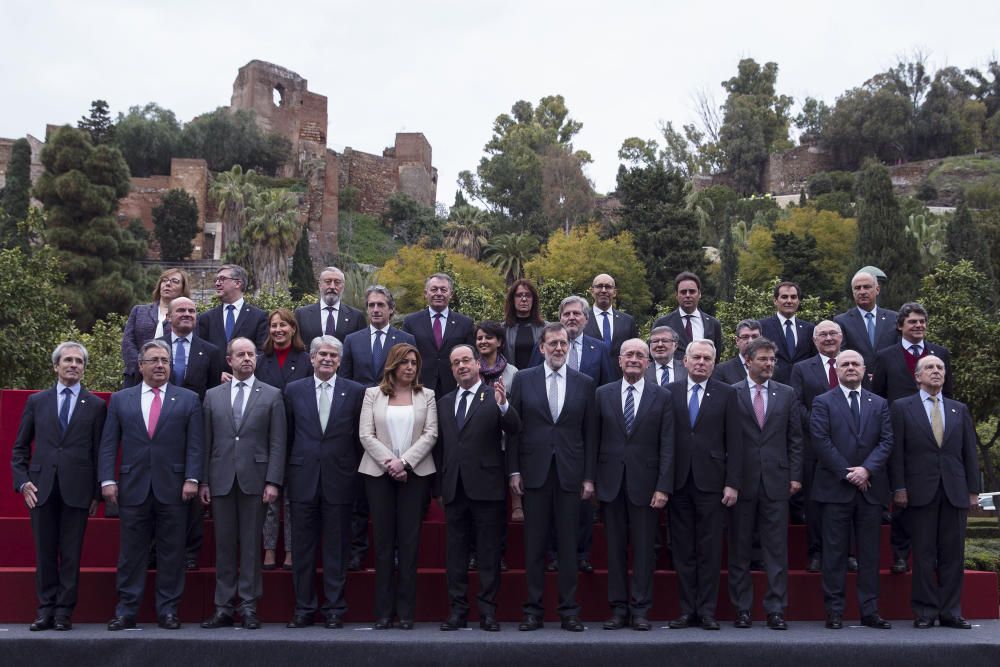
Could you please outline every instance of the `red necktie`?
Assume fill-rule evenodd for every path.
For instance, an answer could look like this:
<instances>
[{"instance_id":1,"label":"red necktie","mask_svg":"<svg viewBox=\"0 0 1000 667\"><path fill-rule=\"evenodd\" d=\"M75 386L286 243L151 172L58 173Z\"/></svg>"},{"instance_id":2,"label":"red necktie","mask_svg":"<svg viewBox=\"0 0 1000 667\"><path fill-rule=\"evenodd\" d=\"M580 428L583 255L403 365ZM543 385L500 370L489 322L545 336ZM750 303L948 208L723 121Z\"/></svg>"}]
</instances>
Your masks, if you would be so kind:
<instances>
[{"instance_id":1,"label":"red necktie","mask_svg":"<svg viewBox=\"0 0 1000 667\"><path fill-rule=\"evenodd\" d=\"M685 325L685 334L689 342L693 342L693 337L692 326L691 321L692 315L685 315L686 320Z\"/></svg>"},{"instance_id":2,"label":"red necktie","mask_svg":"<svg viewBox=\"0 0 1000 667\"><path fill-rule=\"evenodd\" d=\"M160 390L157 386L152 389L154 397L150 407L148 422L148 434L151 439L154 435L158 419L160 415L162 404L160 396Z\"/></svg>"},{"instance_id":3,"label":"red necktie","mask_svg":"<svg viewBox=\"0 0 1000 667\"><path fill-rule=\"evenodd\" d=\"M753 404L755 414L759 427L763 430L765 421L765 408L762 393L763 385L757 384L756 387L756 393L754 397Z\"/></svg>"},{"instance_id":4,"label":"red necktie","mask_svg":"<svg viewBox=\"0 0 1000 667\"><path fill-rule=\"evenodd\" d=\"M439 312L434 315L433 331L436 349L440 350L443 342L443 335L441 321L442 316Z\"/></svg>"},{"instance_id":5,"label":"red necktie","mask_svg":"<svg viewBox=\"0 0 1000 667\"><path fill-rule=\"evenodd\" d=\"M828 371L829 385L831 389L836 388L839 384L839 380L837 375L835 371L835 359L828 359Z\"/></svg>"}]
</instances>

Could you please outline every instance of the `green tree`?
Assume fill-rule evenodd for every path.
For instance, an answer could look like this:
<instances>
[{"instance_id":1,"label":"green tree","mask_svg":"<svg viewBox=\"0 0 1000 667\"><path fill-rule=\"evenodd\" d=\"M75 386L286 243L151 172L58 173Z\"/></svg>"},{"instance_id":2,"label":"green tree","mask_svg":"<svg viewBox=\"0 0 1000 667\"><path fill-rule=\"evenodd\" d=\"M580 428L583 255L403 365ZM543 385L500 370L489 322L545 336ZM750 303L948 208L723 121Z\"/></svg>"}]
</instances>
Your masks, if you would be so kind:
<instances>
[{"instance_id":1,"label":"green tree","mask_svg":"<svg viewBox=\"0 0 1000 667\"><path fill-rule=\"evenodd\" d=\"M945 226L942 220L927 213L916 213L909 215L906 230L908 234L914 238L917 243L921 258L921 273L929 272L942 259L945 247Z\"/></svg>"},{"instance_id":2,"label":"green tree","mask_svg":"<svg viewBox=\"0 0 1000 667\"><path fill-rule=\"evenodd\" d=\"M508 234L499 234L492 238L484 250L485 259L488 264L496 268L505 281L507 286L524 277L525 266L538 251L538 239L532 235L512 233Z\"/></svg>"},{"instance_id":3,"label":"green tree","mask_svg":"<svg viewBox=\"0 0 1000 667\"><path fill-rule=\"evenodd\" d=\"M490 226L485 212L472 206L467 205L452 208L449 215L448 221L444 226L445 237L443 246L461 253L474 260L478 260L484 247L489 240Z\"/></svg>"},{"instance_id":4,"label":"green tree","mask_svg":"<svg viewBox=\"0 0 1000 667\"><path fill-rule=\"evenodd\" d=\"M856 267L872 265L881 269L889 278L881 294L881 303L890 309L912 299L919 285L917 270L920 265L920 255L915 240L905 232L905 224L899 210L899 204L894 194L888 169L874 162L869 162L859 174L857 183L858 205L858 231L856 251Z\"/></svg>"},{"instance_id":5,"label":"green tree","mask_svg":"<svg viewBox=\"0 0 1000 667\"><path fill-rule=\"evenodd\" d=\"M189 258L193 251L193 238L197 234L199 213L196 200L184 189L171 189L166 193L158 206L152 212L155 239L159 242L161 260L173 263Z\"/></svg>"},{"instance_id":6,"label":"green tree","mask_svg":"<svg viewBox=\"0 0 1000 667\"><path fill-rule=\"evenodd\" d=\"M982 232L972 216L964 196L960 195L958 199L955 215L947 224L945 234L945 260L953 265L963 260L971 261L976 270L983 274L990 285L995 284L995 278L992 269L989 247ZM988 297L994 290L985 288L982 293Z\"/></svg>"},{"instance_id":7,"label":"green tree","mask_svg":"<svg viewBox=\"0 0 1000 667\"><path fill-rule=\"evenodd\" d=\"M18 224L26 220L30 204L30 194L31 188L30 173L31 151L28 141L23 137L13 143L9 162L7 166L5 185L0 196L0 247L20 247L27 251L27 239L18 229Z\"/></svg>"},{"instance_id":8,"label":"green tree","mask_svg":"<svg viewBox=\"0 0 1000 667\"><path fill-rule=\"evenodd\" d=\"M262 132L255 119L255 112L246 110L231 110L225 107L220 107L214 111L198 116L185 125L181 133L178 148L179 156L205 159L210 170L220 172L229 170L236 165L269 175L275 175L277 169L289 160L291 152L291 141L278 135Z\"/></svg>"},{"instance_id":9,"label":"green tree","mask_svg":"<svg viewBox=\"0 0 1000 667\"><path fill-rule=\"evenodd\" d=\"M739 259L735 241L731 230L727 228L723 235L720 250L719 285L719 292L718 296L720 301L725 301L733 298L733 286L737 278L739 267Z\"/></svg>"},{"instance_id":10,"label":"green tree","mask_svg":"<svg viewBox=\"0 0 1000 667\"><path fill-rule=\"evenodd\" d=\"M77 124L77 128L88 133L93 145L109 144L114 142L115 126L110 115L108 103L104 100L99 99L92 101L89 116L81 117Z\"/></svg>"},{"instance_id":11,"label":"green tree","mask_svg":"<svg viewBox=\"0 0 1000 667\"><path fill-rule=\"evenodd\" d=\"M594 210L594 191L591 183L582 170L584 163L582 156L561 145L548 146L543 155L542 182L542 211L547 224L547 230L562 228L567 235L571 227L585 221Z\"/></svg>"},{"instance_id":12,"label":"green tree","mask_svg":"<svg viewBox=\"0 0 1000 667\"><path fill-rule=\"evenodd\" d=\"M290 278L290 293L295 300L301 300L304 296L312 294L316 283L316 277L310 253L309 232L307 224L302 229L293 254Z\"/></svg>"},{"instance_id":13,"label":"green tree","mask_svg":"<svg viewBox=\"0 0 1000 667\"><path fill-rule=\"evenodd\" d=\"M837 101L824 128L822 142L831 152L835 162L842 169L856 170L865 158L872 157L890 163L904 159L909 141L911 118L911 105L908 99L886 88L855 88L844 93Z\"/></svg>"},{"instance_id":14,"label":"green tree","mask_svg":"<svg viewBox=\"0 0 1000 667\"><path fill-rule=\"evenodd\" d=\"M422 204L406 193L396 192L389 197L383 218L392 230L393 237L404 245L411 245L421 243L429 247L441 247L443 239L444 222L438 218L434 210Z\"/></svg>"},{"instance_id":15,"label":"green tree","mask_svg":"<svg viewBox=\"0 0 1000 667\"><path fill-rule=\"evenodd\" d=\"M48 218L45 240L55 251L66 280L59 290L80 330L88 330L97 319L110 312L127 313L137 300L146 295L139 293L145 283L139 261L145 256L146 245L116 221L115 214L119 200L130 191L129 170L119 150L109 145L93 146L85 133L67 126L54 132L42 152L41 160L45 168L35 187L34 195L44 204Z\"/></svg>"},{"instance_id":16,"label":"green tree","mask_svg":"<svg viewBox=\"0 0 1000 667\"><path fill-rule=\"evenodd\" d=\"M822 137L824 128L831 114L831 109L822 101L808 96L804 102L800 112L794 119L794 124L802 133L800 139L803 143L808 140L816 141Z\"/></svg>"},{"instance_id":17,"label":"green tree","mask_svg":"<svg viewBox=\"0 0 1000 667\"><path fill-rule=\"evenodd\" d=\"M114 133L114 144L119 148L127 163L131 175L135 177L146 177L156 174L169 174L171 158L177 155L181 132L181 127L173 112L151 102L142 107L136 106L130 107L128 114L119 114Z\"/></svg>"},{"instance_id":18,"label":"green tree","mask_svg":"<svg viewBox=\"0 0 1000 667\"><path fill-rule=\"evenodd\" d=\"M299 221L298 196L281 189L260 189L252 192L247 209L247 223L242 233L242 242L245 247L244 254L251 259L247 268L256 287L256 292L274 293L288 290L288 259L302 231L302 226Z\"/></svg>"},{"instance_id":19,"label":"green tree","mask_svg":"<svg viewBox=\"0 0 1000 667\"><path fill-rule=\"evenodd\" d=\"M481 285L487 292L491 292L502 300L504 285L502 280L493 269L486 265L472 260L457 252L445 249L430 250L421 246L403 246L375 275L375 280L390 287L396 302L396 313L400 316L426 306L423 290L426 278L436 272L443 271L454 277L460 276L462 283L468 286ZM464 312L457 301L453 301L453 307Z\"/></svg>"},{"instance_id":20,"label":"green tree","mask_svg":"<svg viewBox=\"0 0 1000 667\"><path fill-rule=\"evenodd\" d=\"M230 170L217 175L213 178L209 191L209 196L215 204L223 225L223 243L225 248L240 247L242 231L247 222L247 209L251 196L256 189L249 180L253 175L253 170L244 172L240 165L235 165Z\"/></svg>"}]
</instances>

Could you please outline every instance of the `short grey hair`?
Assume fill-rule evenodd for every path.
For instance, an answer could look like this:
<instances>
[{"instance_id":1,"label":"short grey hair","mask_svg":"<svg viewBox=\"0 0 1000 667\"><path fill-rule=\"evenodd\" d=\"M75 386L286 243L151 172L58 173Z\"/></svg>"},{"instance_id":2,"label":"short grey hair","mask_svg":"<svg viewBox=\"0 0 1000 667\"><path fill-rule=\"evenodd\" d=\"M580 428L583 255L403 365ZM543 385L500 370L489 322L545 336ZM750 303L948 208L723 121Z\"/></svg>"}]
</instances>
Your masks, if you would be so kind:
<instances>
[{"instance_id":1,"label":"short grey hair","mask_svg":"<svg viewBox=\"0 0 1000 667\"><path fill-rule=\"evenodd\" d=\"M370 294L377 293L385 297L391 310L395 311L395 302L391 292L387 287L377 284L368 286L365 291L365 305L367 308L367 301Z\"/></svg>"},{"instance_id":2,"label":"short grey hair","mask_svg":"<svg viewBox=\"0 0 1000 667\"><path fill-rule=\"evenodd\" d=\"M714 343L711 339L702 338L690 342L685 349L685 355L689 354L694 346L699 345L705 345L711 348L715 352L717 353L716 347Z\"/></svg>"},{"instance_id":3,"label":"short grey hair","mask_svg":"<svg viewBox=\"0 0 1000 667\"><path fill-rule=\"evenodd\" d=\"M342 354L343 350L343 345L341 341L332 335L323 335L313 338L310 344L309 354L311 356L316 354L321 346L332 346L337 350L338 354Z\"/></svg>"},{"instance_id":4,"label":"short grey hair","mask_svg":"<svg viewBox=\"0 0 1000 667\"><path fill-rule=\"evenodd\" d=\"M66 350L74 347L81 350L85 368L89 361L89 353L84 345L75 341L66 341L59 344L52 353L51 357L53 365L57 365L61 359Z\"/></svg>"},{"instance_id":5,"label":"short grey hair","mask_svg":"<svg viewBox=\"0 0 1000 667\"><path fill-rule=\"evenodd\" d=\"M671 327L666 325L662 325L653 328L650 332L650 341L654 335L660 334L664 334L669 333L672 337L675 344L679 341L679 334Z\"/></svg>"},{"instance_id":6,"label":"short grey hair","mask_svg":"<svg viewBox=\"0 0 1000 667\"><path fill-rule=\"evenodd\" d=\"M241 287L241 291L245 292L247 290L249 278L247 271L241 266L234 264L223 264L217 273L227 269L230 273L232 279L240 282Z\"/></svg>"},{"instance_id":7,"label":"short grey hair","mask_svg":"<svg viewBox=\"0 0 1000 667\"><path fill-rule=\"evenodd\" d=\"M744 319L739 322L736 327L735 332L738 337L740 331L745 330L758 331L762 331L762 326L759 320L753 319Z\"/></svg>"},{"instance_id":8,"label":"short grey hair","mask_svg":"<svg viewBox=\"0 0 1000 667\"><path fill-rule=\"evenodd\" d=\"M226 352L226 356L232 356L232 351L234 344L240 341L244 341L250 343L256 349L255 343L249 339L245 337L234 337L227 343Z\"/></svg>"},{"instance_id":9,"label":"short grey hair","mask_svg":"<svg viewBox=\"0 0 1000 667\"><path fill-rule=\"evenodd\" d=\"M155 347L166 352L172 364L172 353L170 345L165 341L157 339L153 339L146 342L141 346L138 357L140 361L144 359L146 351Z\"/></svg>"},{"instance_id":10,"label":"short grey hair","mask_svg":"<svg viewBox=\"0 0 1000 667\"><path fill-rule=\"evenodd\" d=\"M431 275L426 279L424 285L425 290L429 284L431 280L437 279L446 281L448 282L450 291L454 292L454 281L451 276L444 273L439 272Z\"/></svg>"},{"instance_id":11,"label":"short grey hair","mask_svg":"<svg viewBox=\"0 0 1000 667\"><path fill-rule=\"evenodd\" d=\"M577 295L572 295L563 299L560 303L558 312L561 317L563 311L566 306L572 303L577 303L581 306L585 319L589 320L590 308L589 302L581 296Z\"/></svg>"},{"instance_id":12,"label":"short grey hair","mask_svg":"<svg viewBox=\"0 0 1000 667\"><path fill-rule=\"evenodd\" d=\"M330 272L336 273L340 275L341 279L346 279L344 272L340 268L333 266L326 266L319 272L319 276L321 276L325 273Z\"/></svg>"}]
</instances>

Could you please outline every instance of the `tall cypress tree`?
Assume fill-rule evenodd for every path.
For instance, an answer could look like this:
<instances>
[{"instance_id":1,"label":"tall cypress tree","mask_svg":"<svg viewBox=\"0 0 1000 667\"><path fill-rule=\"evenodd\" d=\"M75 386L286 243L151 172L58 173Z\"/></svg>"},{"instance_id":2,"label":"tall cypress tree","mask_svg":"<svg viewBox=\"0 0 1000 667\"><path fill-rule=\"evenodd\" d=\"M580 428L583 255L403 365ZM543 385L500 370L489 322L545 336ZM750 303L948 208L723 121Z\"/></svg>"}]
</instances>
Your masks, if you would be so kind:
<instances>
[{"instance_id":1,"label":"tall cypress tree","mask_svg":"<svg viewBox=\"0 0 1000 667\"><path fill-rule=\"evenodd\" d=\"M302 299L304 295L312 292L316 285L316 278L309 250L309 234L308 225L304 225L302 229L293 254L291 272L289 278L291 295L297 301Z\"/></svg>"},{"instance_id":2,"label":"tall cypress tree","mask_svg":"<svg viewBox=\"0 0 1000 667\"><path fill-rule=\"evenodd\" d=\"M0 205L0 247L21 247L26 250L28 245L25 239L20 238L16 225L26 219L30 202L30 172L31 150L27 139L21 138L14 142L6 174L6 180Z\"/></svg>"},{"instance_id":3,"label":"tall cypress tree","mask_svg":"<svg viewBox=\"0 0 1000 667\"><path fill-rule=\"evenodd\" d=\"M964 193L959 196L955 215L946 226L946 247L945 258L949 263L956 264L964 259L970 260L978 271L982 272L992 285L995 280L990 254L990 248L981 229L972 217ZM992 293L992 290L984 290L984 293Z\"/></svg>"}]
</instances>

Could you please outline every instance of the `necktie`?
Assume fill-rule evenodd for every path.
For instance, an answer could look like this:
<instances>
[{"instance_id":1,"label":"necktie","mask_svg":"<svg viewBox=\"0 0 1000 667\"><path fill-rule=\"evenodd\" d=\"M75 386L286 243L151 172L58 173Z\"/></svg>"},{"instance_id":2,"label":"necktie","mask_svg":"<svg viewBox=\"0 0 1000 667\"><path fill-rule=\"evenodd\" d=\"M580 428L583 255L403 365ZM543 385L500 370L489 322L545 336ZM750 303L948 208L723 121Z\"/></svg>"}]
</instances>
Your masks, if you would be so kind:
<instances>
[{"instance_id":1,"label":"necktie","mask_svg":"<svg viewBox=\"0 0 1000 667\"><path fill-rule=\"evenodd\" d=\"M685 315L685 333L687 338L687 342L693 342L693 337L691 320L693 316L691 315Z\"/></svg>"},{"instance_id":2,"label":"necktie","mask_svg":"<svg viewBox=\"0 0 1000 667\"><path fill-rule=\"evenodd\" d=\"M791 320L785 320L785 336L786 348L788 352L789 360L794 359L796 344L793 326Z\"/></svg>"},{"instance_id":3,"label":"necktie","mask_svg":"<svg viewBox=\"0 0 1000 667\"><path fill-rule=\"evenodd\" d=\"M670 381L669 372L669 367L665 365L661 366L662 375L661 373L660 385L664 387L668 385Z\"/></svg>"},{"instance_id":4,"label":"necktie","mask_svg":"<svg viewBox=\"0 0 1000 667\"><path fill-rule=\"evenodd\" d=\"M235 317L234 313L235 309L235 305L229 304L227 307L227 313L225 323L225 333L227 342L232 338L235 326Z\"/></svg>"},{"instance_id":5,"label":"necktie","mask_svg":"<svg viewBox=\"0 0 1000 667\"><path fill-rule=\"evenodd\" d=\"M602 333L604 342L608 347L609 351L611 348L611 343L612 339L611 328L608 312L605 310L602 314L603 318Z\"/></svg>"},{"instance_id":6,"label":"necktie","mask_svg":"<svg viewBox=\"0 0 1000 667\"><path fill-rule=\"evenodd\" d=\"M624 405L624 417L626 432L631 435L634 422L634 397L635 387L631 385L627 389L626 397Z\"/></svg>"},{"instance_id":7,"label":"necktie","mask_svg":"<svg viewBox=\"0 0 1000 667\"><path fill-rule=\"evenodd\" d=\"M765 409L762 391L763 391L763 385L757 383L753 403L754 411L759 427L763 430L765 419Z\"/></svg>"},{"instance_id":8,"label":"necktie","mask_svg":"<svg viewBox=\"0 0 1000 667\"><path fill-rule=\"evenodd\" d=\"M152 391L154 395L149 411L147 432L149 437L152 438L154 434L162 406L162 402L160 396L160 388L154 387Z\"/></svg>"},{"instance_id":9,"label":"necktie","mask_svg":"<svg viewBox=\"0 0 1000 667\"><path fill-rule=\"evenodd\" d=\"M246 386L246 382L239 382L237 385L237 392L232 407L233 417L235 425L238 429L241 423L244 405L244 390Z\"/></svg>"},{"instance_id":10,"label":"necktie","mask_svg":"<svg viewBox=\"0 0 1000 667\"><path fill-rule=\"evenodd\" d=\"M866 322L866 326L869 342L874 350L875 344L875 329L874 318L873 313L869 312L865 314Z\"/></svg>"},{"instance_id":11,"label":"necktie","mask_svg":"<svg viewBox=\"0 0 1000 667\"><path fill-rule=\"evenodd\" d=\"M469 390L463 390L458 406L456 414L456 420L457 428L460 432L464 424L468 405L468 398L471 393Z\"/></svg>"},{"instance_id":12,"label":"necktie","mask_svg":"<svg viewBox=\"0 0 1000 667\"><path fill-rule=\"evenodd\" d=\"M377 380L381 375L384 369L383 346L381 338L384 333L380 330L376 330L375 334L376 338L372 350L372 377Z\"/></svg>"},{"instance_id":13,"label":"necktie","mask_svg":"<svg viewBox=\"0 0 1000 667\"><path fill-rule=\"evenodd\" d=\"M186 371L186 350L185 345L188 341L184 338L178 338L175 343L175 350L173 364L173 371L174 375L173 382L182 386Z\"/></svg>"},{"instance_id":14,"label":"necktie","mask_svg":"<svg viewBox=\"0 0 1000 667\"><path fill-rule=\"evenodd\" d=\"M320 395L318 408L321 428L325 432L329 419L331 406L331 400L329 392L330 386L328 382L322 382L320 386Z\"/></svg>"},{"instance_id":15,"label":"necktie","mask_svg":"<svg viewBox=\"0 0 1000 667\"><path fill-rule=\"evenodd\" d=\"M579 355L577 351L577 342L573 340L570 344L570 348L569 357L568 361L570 366L573 370L579 370Z\"/></svg>"},{"instance_id":16,"label":"necktie","mask_svg":"<svg viewBox=\"0 0 1000 667\"><path fill-rule=\"evenodd\" d=\"M550 381L548 395L548 400L550 412L553 422L557 421L559 415L558 398L558 381L559 377L558 373L554 372L549 375Z\"/></svg>"},{"instance_id":17,"label":"necktie","mask_svg":"<svg viewBox=\"0 0 1000 667\"><path fill-rule=\"evenodd\" d=\"M938 446L939 448L943 445L944 430L942 417L939 408L939 398L935 395L927 397L932 403L931 428Z\"/></svg>"},{"instance_id":18,"label":"necktie","mask_svg":"<svg viewBox=\"0 0 1000 667\"><path fill-rule=\"evenodd\" d=\"M913 344L909 349L912 356L918 359L920 358L921 354L920 346Z\"/></svg>"},{"instance_id":19,"label":"necktie","mask_svg":"<svg viewBox=\"0 0 1000 667\"><path fill-rule=\"evenodd\" d=\"M433 330L435 345L438 350L440 350L443 342L443 334L441 321L442 315L441 313L435 313L434 317Z\"/></svg>"},{"instance_id":20,"label":"necktie","mask_svg":"<svg viewBox=\"0 0 1000 667\"><path fill-rule=\"evenodd\" d=\"M860 407L858 395L859 391L849 391L850 403L850 407L854 418L856 431L860 433L861 426Z\"/></svg>"},{"instance_id":21,"label":"necktie","mask_svg":"<svg viewBox=\"0 0 1000 667\"><path fill-rule=\"evenodd\" d=\"M58 416L62 432L66 431L68 427L70 412L70 406L72 399L72 390L66 386L61 392L63 397L62 402Z\"/></svg>"},{"instance_id":22,"label":"necktie","mask_svg":"<svg viewBox=\"0 0 1000 667\"><path fill-rule=\"evenodd\" d=\"M329 306L324 309L327 313L324 331L324 334L332 336L335 335L336 324L335 317L336 308Z\"/></svg>"},{"instance_id":23,"label":"necktie","mask_svg":"<svg viewBox=\"0 0 1000 667\"><path fill-rule=\"evenodd\" d=\"M839 379L836 373L835 368L835 359L832 358L828 360L828 372L829 386L831 389L836 388L839 384Z\"/></svg>"},{"instance_id":24,"label":"necktie","mask_svg":"<svg viewBox=\"0 0 1000 667\"><path fill-rule=\"evenodd\" d=\"M699 384L694 384L691 389L691 397L689 403L689 417L692 428L696 422L699 410L698 393L701 388Z\"/></svg>"}]
</instances>

